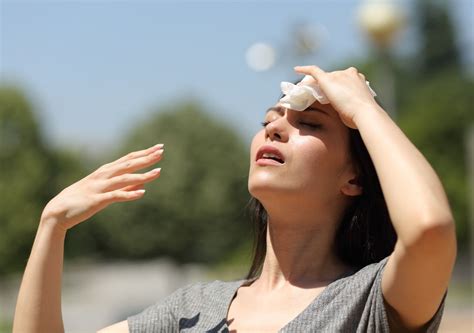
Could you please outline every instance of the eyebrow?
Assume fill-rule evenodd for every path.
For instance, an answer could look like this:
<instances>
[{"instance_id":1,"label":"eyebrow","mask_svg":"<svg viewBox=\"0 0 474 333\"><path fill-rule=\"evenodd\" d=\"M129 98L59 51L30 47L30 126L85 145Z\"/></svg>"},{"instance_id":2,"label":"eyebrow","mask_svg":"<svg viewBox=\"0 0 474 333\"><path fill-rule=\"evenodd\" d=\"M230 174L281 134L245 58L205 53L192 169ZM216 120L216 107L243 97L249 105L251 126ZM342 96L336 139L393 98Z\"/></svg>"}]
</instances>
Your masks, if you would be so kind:
<instances>
[{"instance_id":1,"label":"eyebrow","mask_svg":"<svg viewBox=\"0 0 474 333\"><path fill-rule=\"evenodd\" d=\"M274 111L280 114L283 114L285 112L285 108L281 106L273 106L271 107L266 110L266 114L267 113L271 111Z\"/></svg>"},{"instance_id":2,"label":"eyebrow","mask_svg":"<svg viewBox=\"0 0 474 333\"><path fill-rule=\"evenodd\" d=\"M308 107L305 111L315 111L320 112L329 117L330 117L329 113L326 113L328 112L324 110L316 107L310 107L312 106Z\"/></svg>"},{"instance_id":3,"label":"eyebrow","mask_svg":"<svg viewBox=\"0 0 474 333\"><path fill-rule=\"evenodd\" d=\"M282 106L273 106L269 108L268 108L266 112L267 113L271 111L274 111L280 114L282 114L284 113L286 108L285 108ZM319 108L310 106L302 112L311 111L316 111L321 113L329 117L331 116L325 111Z\"/></svg>"}]
</instances>

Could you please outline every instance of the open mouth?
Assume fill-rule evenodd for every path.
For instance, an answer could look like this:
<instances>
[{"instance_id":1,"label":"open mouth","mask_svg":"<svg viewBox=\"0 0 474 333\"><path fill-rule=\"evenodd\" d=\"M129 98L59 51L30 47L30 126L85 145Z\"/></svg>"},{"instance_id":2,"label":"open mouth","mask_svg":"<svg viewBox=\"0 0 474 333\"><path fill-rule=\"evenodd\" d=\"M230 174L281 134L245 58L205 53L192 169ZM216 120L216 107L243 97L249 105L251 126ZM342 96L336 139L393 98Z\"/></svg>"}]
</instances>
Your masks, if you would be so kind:
<instances>
[{"instance_id":1,"label":"open mouth","mask_svg":"<svg viewBox=\"0 0 474 333\"><path fill-rule=\"evenodd\" d=\"M273 160L281 164L285 163L284 162L284 160L278 156L274 154L270 153L264 153L261 158L264 159L268 159Z\"/></svg>"},{"instance_id":2,"label":"open mouth","mask_svg":"<svg viewBox=\"0 0 474 333\"><path fill-rule=\"evenodd\" d=\"M256 157L256 161L262 163L267 164L267 163L279 165L285 163L285 160L283 155L276 147L269 145L265 145L260 148L257 153Z\"/></svg>"}]
</instances>

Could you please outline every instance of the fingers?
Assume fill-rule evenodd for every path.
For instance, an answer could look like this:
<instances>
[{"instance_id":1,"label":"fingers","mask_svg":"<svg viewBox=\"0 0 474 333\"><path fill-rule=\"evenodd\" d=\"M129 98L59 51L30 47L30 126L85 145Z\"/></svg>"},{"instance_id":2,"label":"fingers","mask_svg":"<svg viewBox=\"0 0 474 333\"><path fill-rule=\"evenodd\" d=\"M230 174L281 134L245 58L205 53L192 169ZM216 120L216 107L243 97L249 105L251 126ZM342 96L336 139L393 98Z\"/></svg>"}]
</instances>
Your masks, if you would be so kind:
<instances>
[{"instance_id":1,"label":"fingers","mask_svg":"<svg viewBox=\"0 0 474 333\"><path fill-rule=\"evenodd\" d=\"M158 144L143 150L132 152L112 162L103 165L98 169L95 171L100 174L102 170L105 169L109 168L117 164L118 164L137 158L141 157L146 156L158 150L163 149L164 145L162 144Z\"/></svg>"},{"instance_id":2,"label":"fingers","mask_svg":"<svg viewBox=\"0 0 474 333\"><path fill-rule=\"evenodd\" d=\"M122 190L127 191L134 191L139 189L143 189L144 188L144 184L139 184L135 185L132 185L124 187Z\"/></svg>"},{"instance_id":3,"label":"fingers","mask_svg":"<svg viewBox=\"0 0 474 333\"><path fill-rule=\"evenodd\" d=\"M357 68L353 67L350 67L346 69L347 72L353 75L357 75L361 80L365 82L366 79L364 74L360 73Z\"/></svg>"},{"instance_id":4,"label":"fingers","mask_svg":"<svg viewBox=\"0 0 474 333\"><path fill-rule=\"evenodd\" d=\"M325 74L327 73L320 68L316 66L312 65L313 66L295 66L294 68L295 72L302 74L311 75L316 80L318 80L318 76L320 76Z\"/></svg>"},{"instance_id":5,"label":"fingers","mask_svg":"<svg viewBox=\"0 0 474 333\"><path fill-rule=\"evenodd\" d=\"M145 194L145 190L143 189L140 189L133 191L117 190L109 192L98 194L97 199L101 204L102 205L107 205L116 202L120 202L131 201L136 200L140 198Z\"/></svg>"},{"instance_id":6,"label":"fingers","mask_svg":"<svg viewBox=\"0 0 474 333\"><path fill-rule=\"evenodd\" d=\"M161 168L157 168L142 174L125 174L121 175L108 179L103 182L100 191L111 191L119 189L127 190L135 190L135 186L139 186L154 180L160 176Z\"/></svg>"},{"instance_id":7,"label":"fingers","mask_svg":"<svg viewBox=\"0 0 474 333\"><path fill-rule=\"evenodd\" d=\"M157 168L143 174L126 174L107 179L101 185L99 190L101 193L96 194L96 202L103 207L115 202L120 202L131 201L139 199L145 194L144 184L149 182L159 177L162 168Z\"/></svg>"},{"instance_id":8,"label":"fingers","mask_svg":"<svg viewBox=\"0 0 474 333\"><path fill-rule=\"evenodd\" d=\"M358 72L357 68L356 68L352 66L346 69L348 70L345 70L354 74L358 74Z\"/></svg>"},{"instance_id":9,"label":"fingers","mask_svg":"<svg viewBox=\"0 0 474 333\"><path fill-rule=\"evenodd\" d=\"M295 66L294 69L297 73L303 74L310 75L317 80L318 76L322 76L328 73L324 71L320 68L316 66L312 65L313 66ZM350 67L345 70L345 71L354 75L358 75L361 79L365 81L365 76L361 73L359 73L358 69L354 67Z\"/></svg>"},{"instance_id":10,"label":"fingers","mask_svg":"<svg viewBox=\"0 0 474 333\"><path fill-rule=\"evenodd\" d=\"M126 155L111 163L109 164L114 164L119 163L133 159L141 157L146 156L160 149L163 149L164 145L162 144L158 144L143 150L132 152Z\"/></svg>"},{"instance_id":11,"label":"fingers","mask_svg":"<svg viewBox=\"0 0 474 333\"><path fill-rule=\"evenodd\" d=\"M99 172L101 176L105 178L110 178L122 174L135 172L136 171L150 166L160 161L162 157L164 150L162 149L158 149L144 155L140 154L134 155L139 157L125 159L119 162L103 166Z\"/></svg>"}]
</instances>

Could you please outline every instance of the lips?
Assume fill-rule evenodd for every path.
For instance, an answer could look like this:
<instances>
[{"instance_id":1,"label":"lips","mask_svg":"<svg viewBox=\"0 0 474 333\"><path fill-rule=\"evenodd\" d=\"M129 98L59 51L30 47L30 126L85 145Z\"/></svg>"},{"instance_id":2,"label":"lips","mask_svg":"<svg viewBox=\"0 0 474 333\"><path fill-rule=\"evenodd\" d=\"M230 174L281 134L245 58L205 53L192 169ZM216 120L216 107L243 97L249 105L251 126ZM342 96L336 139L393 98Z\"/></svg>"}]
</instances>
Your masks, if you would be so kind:
<instances>
[{"instance_id":1,"label":"lips","mask_svg":"<svg viewBox=\"0 0 474 333\"><path fill-rule=\"evenodd\" d=\"M263 164L280 165L285 163L285 159L284 156L276 147L268 145L263 145L257 152L256 156L256 160L258 164Z\"/></svg>"}]
</instances>

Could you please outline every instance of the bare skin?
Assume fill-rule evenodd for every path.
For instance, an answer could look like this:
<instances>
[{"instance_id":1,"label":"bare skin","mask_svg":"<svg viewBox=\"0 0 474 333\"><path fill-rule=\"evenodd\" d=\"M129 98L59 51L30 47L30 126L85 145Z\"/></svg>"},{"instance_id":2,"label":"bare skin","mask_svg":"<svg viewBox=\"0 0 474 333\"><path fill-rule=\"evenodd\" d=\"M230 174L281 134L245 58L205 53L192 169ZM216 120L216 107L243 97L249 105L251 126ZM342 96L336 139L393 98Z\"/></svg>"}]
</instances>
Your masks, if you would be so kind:
<instances>
[{"instance_id":1,"label":"bare skin","mask_svg":"<svg viewBox=\"0 0 474 333\"><path fill-rule=\"evenodd\" d=\"M344 168L344 158L332 158L331 166L340 171L336 188L338 195L331 191L331 181L321 182L309 189L304 185L332 175L320 163L337 154L330 151L331 144L343 144L334 133L339 129L325 117L288 110L279 113L267 112L265 128L253 138L249 186L252 194L261 201L268 213L267 252L261 276L249 286L240 287L227 315L231 332L276 332L288 323L313 300L301 297L301 301L294 305L298 310L294 312L288 310L287 301L295 295L308 293L315 297L339 274L350 268L342 266L332 254L331 246L335 231L334 225L345 199L360 193L351 167ZM312 75L330 101L330 105L312 104L332 116L336 112L342 124L359 130L374 163L398 238L396 246L387 263L382 280L382 289L385 300L406 329L415 331L426 323L435 313L447 288L456 256L455 228L452 215L442 184L427 161L371 96L365 84L365 78L354 68L328 73L314 66L295 67L298 73ZM263 144L275 145L289 157L288 165L280 166L255 166L255 151ZM306 159L310 152L321 155L321 161ZM310 129L305 123L322 123L322 129ZM318 189L327 195L333 204L328 206ZM313 174L310 178L301 167L306 164ZM325 209L318 205L318 199Z\"/></svg>"},{"instance_id":2,"label":"bare skin","mask_svg":"<svg viewBox=\"0 0 474 333\"><path fill-rule=\"evenodd\" d=\"M352 269L342 264L333 253L333 242L336 226L346 205L364 190L356 182L357 177L347 153L347 127L358 129L374 163L398 238L397 244L386 265L382 279L382 290L385 300L406 328L415 330L427 322L437 310L448 285L456 255L456 244L453 218L442 184L428 162L372 97L365 83L365 79L355 68L327 73L315 66L295 67L298 73L312 75L330 101L330 105L312 104L318 112L278 109L267 112L265 128L256 135L252 143L249 182L249 192L262 202L268 213L267 252L262 272L258 279L239 289L229 308L227 319L232 332L276 332L294 318L332 281ZM60 293L64 238L66 231L112 203L139 199L144 194L135 190L158 177L160 173L119 180L121 176L156 163L163 152L152 154L161 148L156 147L129 155L100 168L94 173L63 191L47 205L42 215L38 232L20 289L14 323L14 332L64 332L61 315ZM255 161L256 152L265 144L277 147L285 155L285 163L280 167L258 165ZM127 321L106 328L100 332L129 332Z\"/></svg>"},{"instance_id":3,"label":"bare skin","mask_svg":"<svg viewBox=\"0 0 474 333\"><path fill-rule=\"evenodd\" d=\"M19 293L14 317L13 332L64 332L61 310L61 280L63 261L64 240L67 231L73 227L89 218L112 203L136 200L144 195L143 185L159 177L161 169L155 169L144 174L133 174L138 170L148 167L156 163L161 159L163 153L162 144L147 149L129 154L111 163L104 165L88 176L66 188L48 203L41 216L38 230L23 278ZM128 325L124 322L114 328L114 332L128 332Z\"/></svg>"}]
</instances>

